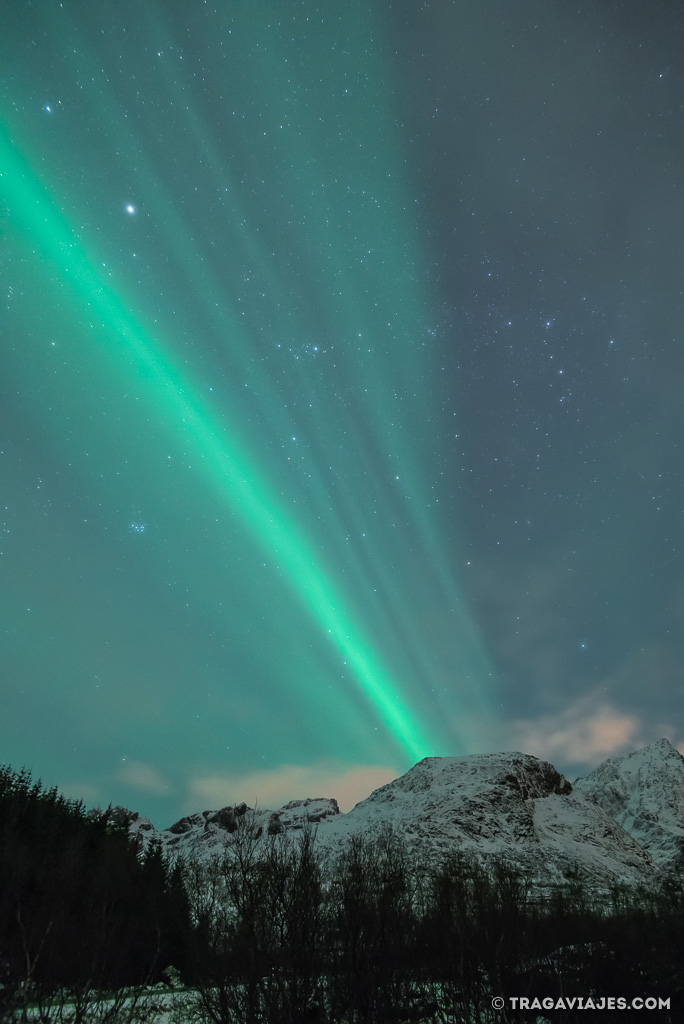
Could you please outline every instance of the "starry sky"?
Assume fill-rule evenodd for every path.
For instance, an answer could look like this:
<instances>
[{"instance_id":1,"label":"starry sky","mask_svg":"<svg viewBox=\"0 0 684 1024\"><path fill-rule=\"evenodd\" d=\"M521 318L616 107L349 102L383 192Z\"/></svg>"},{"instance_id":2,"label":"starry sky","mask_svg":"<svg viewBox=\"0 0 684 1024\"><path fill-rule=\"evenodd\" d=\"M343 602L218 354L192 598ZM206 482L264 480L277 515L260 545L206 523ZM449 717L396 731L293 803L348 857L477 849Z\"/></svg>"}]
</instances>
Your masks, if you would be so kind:
<instances>
[{"instance_id":1,"label":"starry sky","mask_svg":"<svg viewBox=\"0 0 684 1024\"><path fill-rule=\"evenodd\" d=\"M518 749L550 759L570 775L661 736L684 742L683 377L684 7L669 0L344 0L192 0L9 0L0 41L0 351L1 665L0 758L91 804L124 803L166 826L185 812L246 800L266 807L305 796L331 795L345 808L426 756Z\"/></svg>"}]
</instances>

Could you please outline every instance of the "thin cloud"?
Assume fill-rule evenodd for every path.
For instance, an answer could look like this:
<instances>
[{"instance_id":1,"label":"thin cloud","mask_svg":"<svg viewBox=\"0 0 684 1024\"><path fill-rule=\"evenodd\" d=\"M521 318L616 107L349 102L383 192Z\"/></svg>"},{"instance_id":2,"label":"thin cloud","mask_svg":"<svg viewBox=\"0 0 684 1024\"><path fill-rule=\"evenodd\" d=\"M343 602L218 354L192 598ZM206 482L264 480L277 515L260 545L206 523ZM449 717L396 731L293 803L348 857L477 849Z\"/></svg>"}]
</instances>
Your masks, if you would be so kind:
<instances>
[{"instance_id":1,"label":"thin cloud","mask_svg":"<svg viewBox=\"0 0 684 1024\"><path fill-rule=\"evenodd\" d=\"M125 761L117 771L117 780L144 792L160 795L168 795L170 790L169 784L153 766L143 762L135 761Z\"/></svg>"},{"instance_id":2,"label":"thin cloud","mask_svg":"<svg viewBox=\"0 0 684 1024\"><path fill-rule=\"evenodd\" d=\"M396 767L371 765L347 765L326 761L307 766L284 764L275 769L232 775L211 775L194 778L189 782L185 808L190 811L221 807L243 801L252 806L256 804L263 808L278 808L291 800L313 797L335 797L343 811L348 810L374 790L397 777L401 772Z\"/></svg>"},{"instance_id":3,"label":"thin cloud","mask_svg":"<svg viewBox=\"0 0 684 1024\"><path fill-rule=\"evenodd\" d=\"M641 723L636 715L625 713L607 701L598 699L592 695L586 695L555 715L548 715L529 720L516 720L511 723L508 733L516 748L551 761L574 764L586 763L591 764L618 752L630 744L634 747Z\"/></svg>"},{"instance_id":4,"label":"thin cloud","mask_svg":"<svg viewBox=\"0 0 684 1024\"><path fill-rule=\"evenodd\" d=\"M60 791L69 799L82 801L86 805L92 806L102 799L103 794L101 788L89 782L80 783L74 782L60 787Z\"/></svg>"}]
</instances>

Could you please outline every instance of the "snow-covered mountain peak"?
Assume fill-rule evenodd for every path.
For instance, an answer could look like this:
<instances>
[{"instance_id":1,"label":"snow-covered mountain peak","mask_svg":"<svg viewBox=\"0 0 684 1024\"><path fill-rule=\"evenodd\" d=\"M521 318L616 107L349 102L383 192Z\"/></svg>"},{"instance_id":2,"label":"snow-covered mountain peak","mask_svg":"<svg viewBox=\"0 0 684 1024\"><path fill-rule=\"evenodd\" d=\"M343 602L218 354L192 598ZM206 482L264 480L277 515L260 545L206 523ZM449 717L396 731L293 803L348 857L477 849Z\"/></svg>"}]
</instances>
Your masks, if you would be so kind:
<instances>
[{"instance_id":1,"label":"snow-covered mountain peak","mask_svg":"<svg viewBox=\"0 0 684 1024\"><path fill-rule=\"evenodd\" d=\"M626 755L608 759L586 776L575 781L575 788L596 802L643 846L649 851L656 862L668 866L680 863L684 856L684 757L664 738Z\"/></svg>"},{"instance_id":2,"label":"snow-covered mountain peak","mask_svg":"<svg viewBox=\"0 0 684 1024\"><path fill-rule=\"evenodd\" d=\"M450 757L426 757L397 779L374 791L366 801L381 802L386 799L395 800L398 793L412 794L429 790L436 795L440 789L466 791L471 788L476 790L483 786L517 790L523 800L545 796L551 793L569 793L572 787L556 770L552 765L535 757L517 752Z\"/></svg>"},{"instance_id":3,"label":"snow-covered mountain peak","mask_svg":"<svg viewBox=\"0 0 684 1024\"><path fill-rule=\"evenodd\" d=\"M420 857L438 858L459 849L479 857L500 856L545 881L559 881L577 871L602 885L610 879L642 880L654 870L650 855L594 802L581 795L575 795L566 779L549 763L531 755L516 752L456 757L432 757L423 759L401 777L376 790L350 812L319 829L319 839L325 847L352 833L372 834L389 826L410 844Z\"/></svg>"}]
</instances>

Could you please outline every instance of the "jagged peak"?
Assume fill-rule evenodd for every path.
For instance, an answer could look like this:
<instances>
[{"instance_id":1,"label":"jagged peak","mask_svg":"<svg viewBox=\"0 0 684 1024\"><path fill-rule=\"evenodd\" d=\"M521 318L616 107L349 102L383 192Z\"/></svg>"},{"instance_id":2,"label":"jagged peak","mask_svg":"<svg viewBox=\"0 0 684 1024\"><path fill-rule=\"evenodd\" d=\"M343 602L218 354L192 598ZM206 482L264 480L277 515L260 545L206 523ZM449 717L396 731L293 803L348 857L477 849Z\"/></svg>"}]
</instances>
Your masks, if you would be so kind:
<instances>
[{"instance_id":1,"label":"jagged peak","mask_svg":"<svg viewBox=\"0 0 684 1024\"><path fill-rule=\"evenodd\" d=\"M652 766L655 771L666 762L684 769L684 757L672 744L667 738L663 737L633 751L620 755L616 755L606 759L584 777L575 781L581 783L610 774L624 774Z\"/></svg>"},{"instance_id":2,"label":"jagged peak","mask_svg":"<svg viewBox=\"0 0 684 1024\"><path fill-rule=\"evenodd\" d=\"M667 738L663 737L638 749L627 755L628 757L648 754L652 754L666 757L675 760L684 761L684 758L678 749Z\"/></svg>"},{"instance_id":3,"label":"jagged peak","mask_svg":"<svg viewBox=\"0 0 684 1024\"><path fill-rule=\"evenodd\" d=\"M627 758L642 757L649 754L668 757L673 757L680 760L682 756L679 752L667 738L661 737L660 739L653 741L626 754L617 756L611 760L618 760Z\"/></svg>"},{"instance_id":4,"label":"jagged peak","mask_svg":"<svg viewBox=\"0 0 684 1024\"><path fill-rule=\"evenodd\" d=\"M632 752L606 760L585 777L576 781L576 789L585 794L602 808L652 853L655 860L663 864L677 863L684 853L684 758L665 737Z\"/></svg>"}]
</instances>

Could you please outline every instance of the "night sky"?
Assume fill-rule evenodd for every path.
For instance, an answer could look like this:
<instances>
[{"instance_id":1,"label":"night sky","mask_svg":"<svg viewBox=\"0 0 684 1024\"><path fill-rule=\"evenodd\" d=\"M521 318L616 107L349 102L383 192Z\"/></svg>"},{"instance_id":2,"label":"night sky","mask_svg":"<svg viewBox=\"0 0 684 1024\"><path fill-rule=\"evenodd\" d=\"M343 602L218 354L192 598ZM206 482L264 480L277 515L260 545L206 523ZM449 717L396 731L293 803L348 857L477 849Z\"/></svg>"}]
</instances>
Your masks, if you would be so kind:
<instances>
[{"instance_id":1,"label":"night sky","mask_svg":"<svg viewBox=\"0 0 684 1024\"><path fill-rule=\"evenodd\" d=\"M347 807L424 756L518 749L550 759L572 777L603 759L663 736L684 742L684 357L684 6L669 0L280 0L9 0L0 37L0 383L1 631L0 761L22 766L89 804L124 803L166 826L183 813L243 800L271 807L293 798L330 794Z\"/></svg>"}]
</instances>

